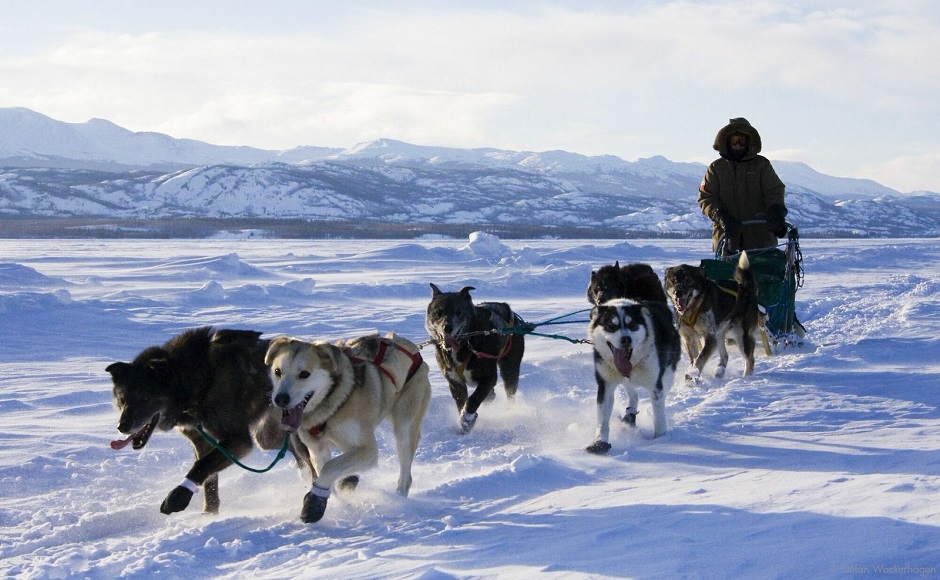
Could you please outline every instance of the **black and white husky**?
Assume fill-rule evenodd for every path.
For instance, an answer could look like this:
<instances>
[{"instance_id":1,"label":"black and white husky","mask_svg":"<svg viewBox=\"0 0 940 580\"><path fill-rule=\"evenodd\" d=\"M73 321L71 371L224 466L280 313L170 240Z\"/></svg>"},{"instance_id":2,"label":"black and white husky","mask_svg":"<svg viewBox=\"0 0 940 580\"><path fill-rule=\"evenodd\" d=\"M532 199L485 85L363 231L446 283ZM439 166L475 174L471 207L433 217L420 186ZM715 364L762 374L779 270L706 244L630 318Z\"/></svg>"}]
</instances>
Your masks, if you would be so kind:
<instances>
[{"instance_id":1,"label":"black and white husky","mask_svg":"<svg viewBox=\"0 0 940 580\"><path fill-rule=\"evenodd\" d=\"M681 351L680 337L673 323L673 315L665 303L647 301L639 302L627 299L615 299L594 307L591 313L589 337L593 344L595 372L597 387L597 430L594 443L586 448L590 453L605 454L610 450L609 427L617 385L623 383L628 395L628 405L622 421L635 427L638 401L637 385L650 391L654 420L654 438L666 433L665 398L671 386Z\"/></svg>"}]
</instances>

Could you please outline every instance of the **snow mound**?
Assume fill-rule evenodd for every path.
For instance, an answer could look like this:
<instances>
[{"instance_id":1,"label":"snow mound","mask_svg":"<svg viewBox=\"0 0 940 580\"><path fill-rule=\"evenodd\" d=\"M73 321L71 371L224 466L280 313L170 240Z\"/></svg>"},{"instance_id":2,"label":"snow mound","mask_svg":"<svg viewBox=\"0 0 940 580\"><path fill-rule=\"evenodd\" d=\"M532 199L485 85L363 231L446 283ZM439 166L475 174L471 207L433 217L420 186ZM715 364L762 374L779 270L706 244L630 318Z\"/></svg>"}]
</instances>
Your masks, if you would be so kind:
<instances>
[{"instance_id":1,"label":"snow mound","mask_svg":"<svg viewBox=\"0 0 940 580\"><path fill-rule=\"evenodd\" d=\"M498 260L511 257L513 252L510 248L501 242L498 236L477 231L470 234L468 243L460 249L463 251L467 251L477 257L492 260Z\"/></svg>"}]
</instances>

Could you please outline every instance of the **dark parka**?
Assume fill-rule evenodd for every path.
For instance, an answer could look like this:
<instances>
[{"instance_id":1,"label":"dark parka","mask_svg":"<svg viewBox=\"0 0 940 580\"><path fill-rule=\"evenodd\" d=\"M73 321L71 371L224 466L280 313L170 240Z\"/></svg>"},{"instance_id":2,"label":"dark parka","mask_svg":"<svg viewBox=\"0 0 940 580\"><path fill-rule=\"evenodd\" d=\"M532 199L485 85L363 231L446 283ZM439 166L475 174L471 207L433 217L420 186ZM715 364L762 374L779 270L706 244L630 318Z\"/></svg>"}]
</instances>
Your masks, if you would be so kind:
<instances>
[{"instance_id":1,"label":"dark parka","mask_svg":"<svg viewBox=\"0 0 940 580\"><path fill-rule=\"evenodd\" d=\"M745 249L774 247L779 237L785 235L785 230L774 232L767 225L768 218L779 223L786 215L784 199L785 186L777 175L768 159L759 155L762 145L759 133L745 118L733 119L717 133L713 147L721 156L709 165L699 189L698 202L704 214L713 221L713 250L717 250L719 243L725 235L723 224L730 222L740 226L731 238L725 253L732 253ZM748 147L740 161L731 160L729 138L734 132L748 136Z\"/></svg>"}]
</instances>

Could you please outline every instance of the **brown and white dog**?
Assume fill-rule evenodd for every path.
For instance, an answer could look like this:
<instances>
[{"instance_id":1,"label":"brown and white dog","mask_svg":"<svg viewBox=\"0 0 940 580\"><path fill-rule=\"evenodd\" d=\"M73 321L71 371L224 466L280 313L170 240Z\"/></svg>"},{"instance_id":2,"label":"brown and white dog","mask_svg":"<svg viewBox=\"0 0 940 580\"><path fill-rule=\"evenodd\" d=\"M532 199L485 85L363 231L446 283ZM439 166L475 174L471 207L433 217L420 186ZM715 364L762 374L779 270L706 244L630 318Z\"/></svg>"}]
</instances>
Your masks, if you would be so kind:
<instances>
[{"instance_id":1,"label":"brown and white dog","mask_svg":"<svg viewBox=\"0 0 940 580\"><path fill-rule=\"evenodd\" d=\"M755 333L759 329L758 287L746 253L742 251L735 270L734 280L717 283L708 278L703 268L685 264L665 269L665 288L677 312L679 332L695 373L685 376L689 381L700 376L706 363L717 349L719 356L715 377L724 377L729 357L725 342L733 338L745 360L745 377L752 375L754 365Z\"/></svg>"},{"instance_id":2,"label":"brown and white dog","mask_svg":"<svg viewBox=\"0 0 940 580\"><path fill-rule=\"evenodd\" d=\"M305 496L301 516L302 521L312 523L322 519L332 487L354 488L362 471L374 467L378 460L378 445L375 432L380 422L389 416L394 432L400 469L397 491L402 496L408 495L412 482L411 470L420 437L422 424L432 395L427 368L415 343L391 334L385 337L372 335L334 343L305 341L283 336L272 340L265 356L273 385L272 402L282 410L282 427L296 432L309 450L317 474L311 490ZM332 447L339 448L340 454L332 457Z\"/></svg>"}]
</instances>

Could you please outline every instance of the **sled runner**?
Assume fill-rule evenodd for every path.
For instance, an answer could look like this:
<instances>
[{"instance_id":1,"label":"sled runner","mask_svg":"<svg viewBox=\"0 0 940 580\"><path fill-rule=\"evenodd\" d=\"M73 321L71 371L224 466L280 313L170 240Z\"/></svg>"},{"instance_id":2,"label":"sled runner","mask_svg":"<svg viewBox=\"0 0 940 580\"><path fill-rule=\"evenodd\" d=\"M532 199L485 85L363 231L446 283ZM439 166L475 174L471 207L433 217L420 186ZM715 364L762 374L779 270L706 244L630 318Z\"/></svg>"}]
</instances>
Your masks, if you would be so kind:
<instances>
[{"instance_id":1,"label":"sled runner","mask_svg":"<svg viewBox=\"0 0 940 580\"><path fill-rule=\"evenodd\" d=\"M758 301L765 315L766 334L764 347L767 354L771 354L771 345L776 349L781 347L802 345L805 329L795 316L795 298L797 289L803 285L802 256L797 229L789 224L785 242L769 248L746 250L758 283ZM732 280L739 254L723 255L724 242L721 242L713 259L703 259L700 264L708 277L720 285L724 281Z\"/></svg>"}]
</instances>

